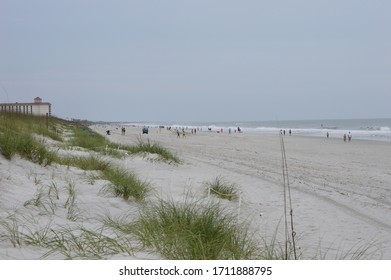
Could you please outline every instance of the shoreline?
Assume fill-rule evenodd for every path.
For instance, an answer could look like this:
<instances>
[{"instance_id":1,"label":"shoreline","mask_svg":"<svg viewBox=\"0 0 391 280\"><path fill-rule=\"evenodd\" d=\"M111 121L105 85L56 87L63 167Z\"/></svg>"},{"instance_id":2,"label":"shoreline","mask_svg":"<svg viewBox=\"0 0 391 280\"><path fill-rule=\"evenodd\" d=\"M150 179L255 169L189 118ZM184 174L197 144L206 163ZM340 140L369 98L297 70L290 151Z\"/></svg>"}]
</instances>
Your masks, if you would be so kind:
<instances>
[{"instance_id":1,"label":"shoreline","mask_svg":"<svg viewBox=\"0 0 391 280\"><path fill-rule=\"evenodd\" d=\"M170 127L174 129L180 129L185 128L185 130L198 129L201 131L208 131L209 128L213 132L219 132L223 129L223 133L228 133L229 129L233 134L239 126L243 132L247 134L264 135L278 135L280 131L285 131L288 136L291 129L292 135L299 136L305 136L319 138L326 137L327 133L329 133L331 138L343 139L344 134L348 135L350 132L355 140L365 140L391 143L391 129L388 127L384 127L370 130L351 128L332 128L328 129L323 127L316 128L312 127L300 127L302 128L285 126L277 127L255 127L242 126L244 123L237 123L234 125L227 126L229 122L216 125L219 123L202 123L172 124L168 124L164 122L161 124L150 122L131 123L133 122L116 122L112 123L107 123L107 125L122 126L131 128L134 127L141 127L157 128L161 127L163 129Z\"/></svg>"}]
</instances>

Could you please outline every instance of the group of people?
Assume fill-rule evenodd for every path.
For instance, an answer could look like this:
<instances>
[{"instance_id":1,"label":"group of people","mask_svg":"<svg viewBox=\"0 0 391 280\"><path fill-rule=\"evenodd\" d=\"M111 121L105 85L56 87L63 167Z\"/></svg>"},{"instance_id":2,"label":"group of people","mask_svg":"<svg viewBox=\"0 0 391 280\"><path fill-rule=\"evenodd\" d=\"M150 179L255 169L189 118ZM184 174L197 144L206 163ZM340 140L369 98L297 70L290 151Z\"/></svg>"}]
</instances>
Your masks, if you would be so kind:
<instances>
[{"instance_id":1,"label":"group of people","mask_svg":"<svg viewBox=\"0 0 391 280\"><path fill-rule=\"evenodd\" d=\"M121 130L121 134L124 135L125 135L126 130L125 127L122 127ZM106 130L106 135L111 135L111 131L110 130Z\"/></svg>"},{"instance_id":2,"label":"group of people","mask_svg":"<svg viewBox=\"0 0 391 280\"><path fill-rule=\"evenodd\" d=\"M181 134L179 129L177 127L176 131L178 139L179 137L180 139ZM182 136L185 137L186 135L185 130L186 129L182 128Z\"/></svg>"},{"instance_id":3,"label":"group of people","mask_svg":"<svg viewBox=\"0 0 391 280\"><path fill-rule=\"evenodd\" d=\"M282 135L286 135L286 130L284 129L283 131L281 128L280 133ZM292 133L292 132L290 128L288 132L291 137Z\"/></svg>"},{"instance_id":4,"label":"group of people","mask_svg":"<svg viewBox=\"0 0 391 280\"><path fill-rule=\"evenodd\" d=\"M240 127L236 127L238 128L233 131L236 133L242 133L242 131ZM222 129L221 127L220 130L217 130L217 133L223 133L224 131L223 127ZM230 128L228 128L228 133L230 134L232 133L232 129ZM209 132L212 132L212 128L210 126L208 129Z\"/></svg>"},{"instance_id":5,"label":"group of people","mask_svg":"<svg viewBox=\"0 0 391 280\"><path fill-rule=\"evenodd\" d=\"M343 136L343 138L344 142L350 141L349 142L352 140L352 135L350 131L347 135L346 132ZM328 131L326 134L327 139L328 138L329 138L330 135Z\"/></svg>"},{"instance_id":6,"label":"group of people","mask_svg":"<svg viewBox=\"0 0 391 280\"><path fill-rule=\"evenodd\" d=\"M348 139L349 143L352 139L352 136L350 132L349 131L348 135L344 134L343 139L345 143Z\"/></svg>"}]
</instances>

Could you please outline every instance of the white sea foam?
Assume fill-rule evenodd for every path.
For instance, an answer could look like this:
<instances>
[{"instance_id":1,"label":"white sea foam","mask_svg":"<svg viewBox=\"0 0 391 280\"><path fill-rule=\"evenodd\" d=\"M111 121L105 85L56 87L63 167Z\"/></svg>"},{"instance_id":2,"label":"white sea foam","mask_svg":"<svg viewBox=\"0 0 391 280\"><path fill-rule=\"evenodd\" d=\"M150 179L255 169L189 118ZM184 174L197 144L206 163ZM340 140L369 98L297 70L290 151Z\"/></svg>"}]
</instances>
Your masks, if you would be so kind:
<instances>
[{"instance_id":1,"label":"white sea foam","mask_svg":"<svg viewBox=\"0 0 391 280\"><path fill-rule=\"evenodd\" d=\"M287 135L291 129L293 135L321 137L326 137L327 131L330 137L335 138L342 138L344 134L351 134L354 139L374 140L391 142L391 119L364 119L362 120L327 120L283 121L268 121L264 122L260 121L242 122L235 121L229 122L175 122L170 123L166 122L132 122L126 123L126 125L137 126L141 127L146 126L152 127L167 126L174 128L192 129L197 128L203 131L221 132L222 129L224 133L229 131L234 132L239 126L242 132L253 134L277 135L284 130Z\"/></svg>"}]
</instances>

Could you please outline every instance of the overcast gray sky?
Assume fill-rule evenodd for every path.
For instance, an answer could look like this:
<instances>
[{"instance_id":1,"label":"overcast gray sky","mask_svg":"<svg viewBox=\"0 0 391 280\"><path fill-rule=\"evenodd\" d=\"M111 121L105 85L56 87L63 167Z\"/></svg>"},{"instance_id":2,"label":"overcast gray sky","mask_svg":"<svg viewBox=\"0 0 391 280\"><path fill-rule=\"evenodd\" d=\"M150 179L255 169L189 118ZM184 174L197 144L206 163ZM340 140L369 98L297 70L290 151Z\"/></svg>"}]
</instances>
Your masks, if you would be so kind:
<instances>
[{"instance_id":1,"label":"overcast gray sky","mask_svg":"<svg viewBox=\"0 0 391 280\"><path fill-rule=\"evenodd\" d=\"M391 1L387 0L285 0L192 0L141 0L137 1L127 0L0 0L0 102L27 102L38 96L51 103L56 116L113 121L208 121L296 119L352 118L391 117Z\"/></svg>"}]
</instances>

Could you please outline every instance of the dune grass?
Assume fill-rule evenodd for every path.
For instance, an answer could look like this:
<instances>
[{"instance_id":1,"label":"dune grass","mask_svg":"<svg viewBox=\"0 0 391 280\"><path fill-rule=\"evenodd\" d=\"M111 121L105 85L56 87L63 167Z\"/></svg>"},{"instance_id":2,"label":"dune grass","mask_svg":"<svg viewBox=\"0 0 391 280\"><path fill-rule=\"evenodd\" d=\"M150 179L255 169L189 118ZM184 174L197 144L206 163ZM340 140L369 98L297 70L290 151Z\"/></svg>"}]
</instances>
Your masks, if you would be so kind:
<instances>
[{"instance_id":1,"label":"dune grass","mask_svg":"<svg viewBox=\"0 0 391 280\"><path fill-rule=\"evenodd\" d=\"M258 248L255 242L252 241L246 226L237 224L236 216L225 209L223 209L217 204L204 204L197 202L187 201L182 203L159 200L157 203L146 205L141 212L140 219L133 224L132 231L145 246L156 250L168 259L198 260L229 259L253 259L258 257Z\"/></svg>"},{"instance_id":2,"label":"dune grass","mask_svg":"<svg viewBox=\"0 0 391 280\"><path fill-rule=\"evenodd\" d=\"M33 207L40 210L40 215L43 215L54 214L56 209L56 205L45 190L43 188L39 188L36 193L34 197L34 198L31 199L26 201L23 205L25 207Z\"/></svg>"},{"instance_id":3,"label":"dune grass","mask_svg":"<svg viewBox=\"0 0 391 280\"><path fill-rule=\"evenodd\" d=\"M5 129L0 134L0 150L2 155L6 158L10 160L15 154L19 154L22 157L37 163L44 165L49 165L56 160L56 154L46 149L45 144L32 136L34 135L27 133L19 132L15 130Z\"/></svg>"},{"instance_id":4,"label":"dune grass","mask_svg":"<svg viewBox=\"0 0 391 280\"><path fill-rule=\"evenodd\" d=\"M41 116L28 115L22 114L5 112L1 111L0 114L0 131L9 130L26 133L33 133L47 137L48 137L56 141L62 142L63 140L60 134L61 130L59 127L67 126L66 121L53 117L45 118L47 117Z\"/></svg>"},{"instance_id":5,"label":"dune grass","mask_svg":"<svg viewBox=\"0 0 391 280\"><path fill-rule=\"evenodd\" d=\"M53 127L60 123L62 124L60 120L51 118L47 119L42 117L34 116L29 116L21 114L15 114L4 112L0 112L0 152L5 158L10 159L16 154L18 154L22 157L37 163L44 165L49 165L56 160L56 153L49 151L45 146L44 140L39 140L34 135L40 135L51 138L57 141L62 141L62 138L53 131Z\"/></svg>"},{"instance_id":6,"label":"dune grass","mask_svg":"<svg viewBox=\"0 0 391 280\"><path fill-rule=\"evenodd\" d=\"M105 193L111 193L118 197L121 197L126 200L129 200L129 198L133 198L139 202L144 200L151 190L150 184L137 178L137 176L133 173L118 167L110 167L102 171L102 178L111 182L101 190Z\"/></svg>"},{"instance_id":7,"label":"dune grass","mask_svg":"<svg viewBox=\"0 0 391 280\"><path fill-rule=\"evenodd\" d=\"M129 240L123 237L113 235L109 232L106 232L104 227L100 227L95 229L89 229L82 226L75 228L68 228L64 227L57 230L52 230L47 236L41 246L48 249L47 253L43 255L43 258L47 258L51 255L61 254L67 259L101 259L111 255L125 253L129 255L133 254L132 248ZM32 238L32 245L36 241Z\"/></svg>"},{"instance_id":8,"label":"dune grass","mask_svg":"<svg viewBox=\"0 0 391 280\"><path fill-rule=\"evenodd\" d=\"M132 220L131 213L125 213L117 217L112 217L108 214L104 216L101 217L101 221L103 225L114 230L120 234L128 235L132 233L133 228L133 224Z\"/></svg>"},{"instance_id":9,"label":"dune grass","mask_svg":"<svg viewBox=\"0 0 391 280\"><path fill-rule=\"evenodd\" d=\"M107 142L106 138L98 133L94 132L94 136L90 136L90 132L88 128L76 126L73 130L72 132L73 134L71 139L69 142L70 145L75 146L81 147L89 150L99 152L103 152L107 144Z\"/></svg>"},{"instance_id":10,"label":"dune grass","mask_svg":"<svg viewBox=\"0 0 391 280\"><path fill-rule=\"evenodd\" d=\"M128 145L126 146L122 146L122 148L132 154L147 153L153 154L157 154L161 159L162 160L169 163L179 164L180 162L179 158L177 157L168 150L158 143L151 142L148 138L146 141L141 138L138 138L137 144L132 146Z\"/></svg>"},{"instance_id":11,"label":"dune grass","mask_svg":"<svg viewBox=\"0 0 391 280\"><path fill-rule=\"evenodd\" d=\"M106 227L102 226L92 229L83 226L69 227L56 227L50 224L38 229L25 225L22 227L17 219L13 219L0 222L0 240L8 240L14 247L29 246L36 246L44 249L41 259L45 259L53 256L56 258L61 257L67 259L103 259L113 255L120 254L133 255L132 245L129 239L124 236L118 236L109 231Z\"/></svg>"},{"instance_id":12,"label":"dune grass","mask_svg":"<svg viewBox=\"0 0 391 280\"><path fill-rule=\"evenodd\" d=\"M5 219L1 219L0 222L0 240L3 241L5 240L11 242L12 246L17 247L21 246L23 242L21 230L21 227L18 222L15 216L16 215L10 215Z\"/></svg>"},{"instance_id":13,"label":"dune grass","mask_svg":"<svg viewBox=\"0 0 391 280\"><path fill-rule=\"evenodd\" d=\"M126 190L124 181L133 181L133 185L139 184L133 174L126 175L122 181L118 179L118 175L119 171L112 167L108 172L109 163L97 157L92 155L88 157L61 157L46 148L45 143L37 139L33 134L41 134L48 137L56 138L57 133L54 133L49 127L54 128L57 132L59 127L71 130L73 135L68 145L81 147L91 151L115 157L123 157L127 151L132 154L143 153L149 153L158 154L161 159L168 162L179 163L179 159L174 156L166 149L156 143L146 142L139 140L138 144L134 146L128 145L126 146L113 143L98 133L94 132L94 137L90 136L90 131L88 128L68 123L59 119L54 118L50 118L48 123L46 118L34 116L28 116L21 114L15 114L0 112L0 152L5 158L10 159L17 153L22 157L46 166L54 162L69 166L74 166L86 170L94 170L103 171L104 177L117 181L112 184L117 186L116 193L118 193L118 186L122 186L123 193L123 197L128 199L129 197ZM131 195L138 199L144 196L146 192L140 189Z\"/></svg>"},{"instance_id":14,"label":"dune grass","mask_svg":"<svg viewBox=\"0 0 391 280\"><path fill-rule=\"evenodd\" d=\"M212 181L203 183L206 190L209 194L214 195L222 199L226 199L230 201L234 201L238 199L239 195L238 194L238 189L236 185L237 184L227 182L223 177L219 176L218 176Z\"/></svg>"},{"instance_id":15,"label":"dune grass","mask_svg":"<svg viewBox=\"0 0 391 280\"><path fill-rule=\"evenodd\" d=\"M71 145L80 147L106 155L119 158L124 156L126 153L133 154L147 153L154 154L158 155L161 160L170 163L179 164L180 162L179 158L174 155L167 149L158 143L154 143L149 140L144 140L140 138L137 139L137 143L134 145L123 145L111 142L111 141L100 134L96 132L93 132L93 136L90 136L90 130L84 127L76 127L73 131L73 136L69 143Z\"/></svg>"},{"instance_id":16,"label":"dune grass","mask_svg":"<svg viewBox=\"0 0 391 280\"><path fill-rule=\"evenodd\" d=\"M84 170L91 170L102 171L108 168L109 168L110 164L109 162L96 155L91 154L88 157L80 156L64 157L59 160L59 163L63 165L76 167L81 169Z\"/></svg>"}]
</instances>

